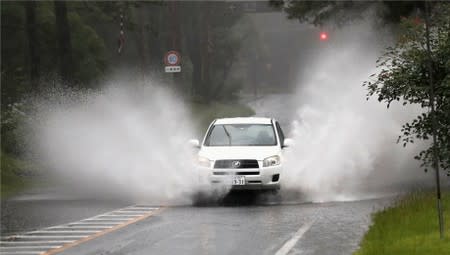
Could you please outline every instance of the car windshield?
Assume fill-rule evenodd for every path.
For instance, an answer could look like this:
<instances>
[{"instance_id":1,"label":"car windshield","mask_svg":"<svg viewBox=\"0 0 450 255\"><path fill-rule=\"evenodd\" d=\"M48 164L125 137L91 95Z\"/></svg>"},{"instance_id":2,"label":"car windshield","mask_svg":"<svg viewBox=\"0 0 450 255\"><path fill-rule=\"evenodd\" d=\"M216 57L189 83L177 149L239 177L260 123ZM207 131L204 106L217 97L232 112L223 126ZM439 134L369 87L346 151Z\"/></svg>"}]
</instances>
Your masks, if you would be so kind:
<instances>
[{"instance_id":1,"label":"car windshield","mask_svg":"<svg viewBox=\"0 0 450 255\"><path fill-rule=\"evenodd\" d=\"M220 124L213 126L205 142L205 146L272 146L277 145L275 134L272 124Z\"/></svg>"}]
</instances>

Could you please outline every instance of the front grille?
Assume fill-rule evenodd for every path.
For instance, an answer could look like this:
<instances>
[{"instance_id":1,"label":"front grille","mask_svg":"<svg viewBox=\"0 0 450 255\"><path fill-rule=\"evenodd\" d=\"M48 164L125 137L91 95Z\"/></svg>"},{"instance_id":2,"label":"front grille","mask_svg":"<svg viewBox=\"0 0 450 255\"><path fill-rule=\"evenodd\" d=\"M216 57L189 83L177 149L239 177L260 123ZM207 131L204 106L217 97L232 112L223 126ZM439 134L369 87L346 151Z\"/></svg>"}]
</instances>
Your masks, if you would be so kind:
<instances>
[{"instance_id":1,"label":"front grille","mask_svg":"<svg viewBox=\"0 0 450 255\"><path fill-rule=\"evenodd\" d=\"M223 172L213 172L213 175L228 175L231 173Z\"/></svg>"},{"instance_id":2,"label":"front grille","mask_svg":"<svg viewBox=\"0 0 450 255\"><path fill-rule=\"evenodd\" d=\"M260 174L259 171L255 172L227 172L215 171L214 170L213 175L235 175L233 174L240 175L258 175Z\"/></svg>"},{"instance_id":3,"label":"front grille","mask_svg":"<svg viewBox=\"0 0 450 255\"><path fill-rule=\"evenodd\" d=\"M259 175L259 172L236 172L237 175Z\"/></svg>"},{"instance_id":4,"label":"front grille","mask_svg":"<svg viewBox=\"0 0 450 255\"><path fill-rule=\"evenodd\" d=\"M259 166L257 160L250 160L246 159L244 160L216 160L215 163L214 168L221 169L225 169L230 168L234 169L251 168L259 168Z\"/></svg>"}]
</instances>

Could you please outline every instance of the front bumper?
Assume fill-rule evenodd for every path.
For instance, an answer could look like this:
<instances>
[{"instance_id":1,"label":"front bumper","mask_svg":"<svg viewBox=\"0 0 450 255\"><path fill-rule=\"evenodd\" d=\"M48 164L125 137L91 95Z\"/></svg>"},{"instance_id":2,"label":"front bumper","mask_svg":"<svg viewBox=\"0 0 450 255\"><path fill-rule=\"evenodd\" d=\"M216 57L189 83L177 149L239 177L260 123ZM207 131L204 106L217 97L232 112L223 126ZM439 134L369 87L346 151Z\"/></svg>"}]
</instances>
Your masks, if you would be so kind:
<instances>
[{"instance_id":1,"label":"front bumper","mask_svg":"<svg viewBox=\"0 0 450 255\"><path fill-rule=\"evenodd\" d=\"M257 169L216 169L205 167L198 167L198 171L201 177L200 178L203 183L213 186L221 187L225 186L232 189L241 190L275 190L280 189L280 182L281 178L282 166L278 165L279 166L267 167L261 167ZM231 185L231 179L235 176L245 176L245 185Z\"/></svg>"}]
</instances>

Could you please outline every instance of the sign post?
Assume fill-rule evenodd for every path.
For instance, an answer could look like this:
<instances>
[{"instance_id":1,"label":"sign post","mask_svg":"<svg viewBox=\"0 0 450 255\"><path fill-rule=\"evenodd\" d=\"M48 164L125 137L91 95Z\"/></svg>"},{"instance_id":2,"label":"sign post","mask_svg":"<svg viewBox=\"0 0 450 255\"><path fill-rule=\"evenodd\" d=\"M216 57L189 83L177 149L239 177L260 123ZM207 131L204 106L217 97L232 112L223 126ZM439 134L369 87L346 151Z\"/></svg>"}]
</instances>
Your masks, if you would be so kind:
<instances>
[{"instance_id":1,"label":"sign post","mask_svg":"<svg viewBox=\"0 0 450 255\"><path fill-rule=\"evenodd\" d=\"M176 51L172 50L166 53L164 57L165 68L165 72L168 73L172 73L181 72L181 65L180 67L181 58L180 54Z\"/></svg>"}]
</instances>

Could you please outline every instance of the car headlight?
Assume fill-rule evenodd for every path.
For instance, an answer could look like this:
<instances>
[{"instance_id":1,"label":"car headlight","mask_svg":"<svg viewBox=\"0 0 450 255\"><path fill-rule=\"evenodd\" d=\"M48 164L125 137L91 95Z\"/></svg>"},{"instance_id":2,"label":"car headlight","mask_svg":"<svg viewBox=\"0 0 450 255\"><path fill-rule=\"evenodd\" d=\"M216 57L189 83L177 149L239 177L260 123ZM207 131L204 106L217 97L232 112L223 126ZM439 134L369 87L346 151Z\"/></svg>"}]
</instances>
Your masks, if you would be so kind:
<instances>
[{"instance_id":1,"label":"car headlight","mask_svg":"<svg viewBox=\"0 0 450 255\"><path fill-rule=\"evenodd\" d=\"M211 163L209 159L205 157L200 156L199 155L197 159L197 163L199 166L206 167L210 167Z\"/></svg>"},{"instance_id":2,"label":"car headlight","mask_svg":"<svg viewBox=\"0 0 450 255\"><path fill-rule=\"evenodd\" d=\"M274 156L272 156L264 159L263 163L263 167L267 167L279 165L280 163L280 156L276 155Z\"/></svg>"}]
</instances>

